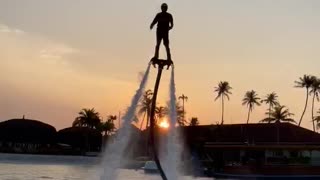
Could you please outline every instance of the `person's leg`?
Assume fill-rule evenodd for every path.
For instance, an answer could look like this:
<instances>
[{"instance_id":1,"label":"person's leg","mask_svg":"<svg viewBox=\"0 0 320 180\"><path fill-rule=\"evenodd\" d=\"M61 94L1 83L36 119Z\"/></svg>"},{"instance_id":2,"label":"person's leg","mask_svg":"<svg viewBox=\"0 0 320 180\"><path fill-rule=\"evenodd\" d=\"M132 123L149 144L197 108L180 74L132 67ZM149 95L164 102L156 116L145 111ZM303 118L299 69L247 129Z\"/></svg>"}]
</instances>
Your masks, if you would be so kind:
<instances>
[{"instance_id":1,"label":"person's leg","mask_svg":"<svg viewBox=\"0 0 320 180\"><path fill-rule=\"evenodd\" d=\"M171 60L171 54L169 44L169 33L170 32L166 31L164 32L163 33L163 42L166 49L167 56L167 60Z\"/></svg>"},{"instance_id":2,"label":"person's leg","mask_svg":"<svg viewBox=\"0 0 320 180\"><path fill-rule=\"evenodd\" d=\"M157 30L156 36L157 40L155 50L154 58L158 59L159 55L159 50L162 38L161 34L159 30Z\"/></svg>"}]
</instances>

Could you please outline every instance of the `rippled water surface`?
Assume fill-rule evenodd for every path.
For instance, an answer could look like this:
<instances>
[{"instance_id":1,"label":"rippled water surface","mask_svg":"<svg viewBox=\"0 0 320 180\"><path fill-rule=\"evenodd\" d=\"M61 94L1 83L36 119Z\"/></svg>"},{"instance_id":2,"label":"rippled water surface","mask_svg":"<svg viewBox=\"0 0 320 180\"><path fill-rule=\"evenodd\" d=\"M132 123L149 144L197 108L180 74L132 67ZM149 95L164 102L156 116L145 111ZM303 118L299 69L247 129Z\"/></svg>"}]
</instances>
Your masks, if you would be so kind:
<instances>
[{"instance_id":1,"label":"rippled water surface","mask_svg":"<svg viewBox=\"0 0 320 180\"><path fill-rule=\"evenodd\" d=\"M99 163L100 158L92 157L66 156L57 156L35 155L6 154L0 154L0 180L46 180L50 179L55 180L101 180L98 176L98 172L100 168ZM118 172L118 180L140 180L144 179L157 180L161 179L156 175L146 175L143 171L139 170L133 170L120 169ZM194 178L188 177L184 177L180 179L192 179Z\"/></svg>"}]
</instances>

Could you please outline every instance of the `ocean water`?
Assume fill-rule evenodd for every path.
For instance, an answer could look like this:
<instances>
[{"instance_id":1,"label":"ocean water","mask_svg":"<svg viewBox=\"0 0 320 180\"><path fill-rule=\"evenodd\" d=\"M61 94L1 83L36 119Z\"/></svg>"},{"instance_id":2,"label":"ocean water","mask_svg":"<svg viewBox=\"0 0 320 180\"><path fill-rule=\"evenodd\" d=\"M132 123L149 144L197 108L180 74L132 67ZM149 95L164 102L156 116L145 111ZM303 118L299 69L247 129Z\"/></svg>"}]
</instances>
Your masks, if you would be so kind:
<instances>
[{"instance_id":1,"label":"ocean water","mask_svg":"<svg viewBox=\"0 0 320 180\"><path fill-rule=\"evenodd\" d=\"M58 156L36 155L8 154L0 154L0 180L100 180L98 171L101 169L99 157L91 157L69 156ZM140 180L144 179L149 180L162 180L158 175L147 175L141 170L136 170L121 169L117 170L118 180ZM190 177L181 177L180 179L192 180L196 178ZM197 180L201 180L198 177Z\"/></svg>"}]
</instances>

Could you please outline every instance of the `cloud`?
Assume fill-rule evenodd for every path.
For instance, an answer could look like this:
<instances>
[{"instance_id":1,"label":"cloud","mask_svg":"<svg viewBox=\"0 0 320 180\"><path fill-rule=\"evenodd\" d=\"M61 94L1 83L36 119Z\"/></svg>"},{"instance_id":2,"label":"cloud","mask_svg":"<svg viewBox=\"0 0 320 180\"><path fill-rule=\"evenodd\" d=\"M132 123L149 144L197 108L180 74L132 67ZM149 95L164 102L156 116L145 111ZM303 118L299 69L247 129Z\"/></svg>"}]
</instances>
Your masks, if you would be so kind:
<instances>
[{"instance_id":1,"label":"cloud","mask_svg":"<svg viewBox=\"0 0 320 180\"><path fill-rule=\"evenodd\" d=\"M71 54L77 52L74 49L63 45L58 46L57 47L55 43L51 48L50 46L46 48L41 50L40 52L40 56L41 58L50 59L62 59L64 55L66 55Z\"/></svg>"},{"instance_id":2,"label":"cloud","mask_svg":"<svg viewBox=\"0 0 320 180\"><path fill-rule=\"evenodd\" d=\"M22 34L25 32L19 29L11 28L3 24L0 24L0 32L3 33L11 33L18 34Z\"/></svg>"},{"instance_id":3,"label":"cloud","mask_svg":"<svg viewBox=\"0 0 320 180\"><path fill-rule=\"evenodd\" d=\"M70 47L63 44L51 43L47 43L45 47L43 49L39 50L39 57L44 61L52 65L58 65L65 66L65 67L69 65L68 58L69 55L75 55L78 51L75 49Z\"/></svg>"},{"instance_id":4,"label":"cloud","mask_svg":"<svg viewBox=\"0 0 320 180\"><path fill-rule=\"evenodd\" d=\"M0 57L2 61L0 63L0 68L2 76L1 81L10 81L13 83L17 83L23 81L27 81L32 82L36 80L36 79L41 80L37 77L48 78L55 76L59 73L63 73L70 72L72 68L68 66L68 62L70 58L73 54L77 53L77 50L65 44L52 41L49 39L22 31L15 28L11 28L7 26L2 24L0 29L0 47L2 50L0 53Z\"/></svg>"},{"instance_id":5,"label":"cloud","mask_svg":"<svg viewBox=\"0 0 320 180\"><path fill-rule=\"evenodd\" d=\"M88 57L86 53L67 44L62 42L57 42L42 36L26 32L0 24L0 82L2 91L7 93L0 94L0 99L5 99L5 102L0 103L0 119L5 119L12 118L12 114L17 114L26 113L45 121L58 127L65 127L70 125L76 113L75 109L80 109L86 107L93 107L104 112L118 111L119 106L125 106L127 100L135 88L136 83L118 80L112 77L104 77L85 71L75 69L74 63L81 63L76 61L76 58ZM53 114L48 113L53 111Z\"/></svg>"}]
</instances>

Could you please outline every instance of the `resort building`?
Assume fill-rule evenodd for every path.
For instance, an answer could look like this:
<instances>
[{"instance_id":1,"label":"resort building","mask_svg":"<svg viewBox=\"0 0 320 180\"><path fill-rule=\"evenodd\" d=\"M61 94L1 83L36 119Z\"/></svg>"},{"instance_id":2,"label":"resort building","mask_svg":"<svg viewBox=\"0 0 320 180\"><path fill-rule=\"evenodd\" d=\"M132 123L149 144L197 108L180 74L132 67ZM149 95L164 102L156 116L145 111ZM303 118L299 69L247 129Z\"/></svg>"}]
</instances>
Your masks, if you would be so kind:
<instances>
[{"instance_id":1,"label":"resort building","mask_svg":"<svg viewBox=\"0 0 320 180\"><path fill-rule=\"evenodd\" d=\"M215 172L246 174L250 173L269 174L320 174L320 134L304 128L288 123L277 123L261 124L242 124L193 126L183 127L183 130L187 145L189 146L192 153L201 162L203 166L214 169Z\"/></svg>"}]
</instances>

